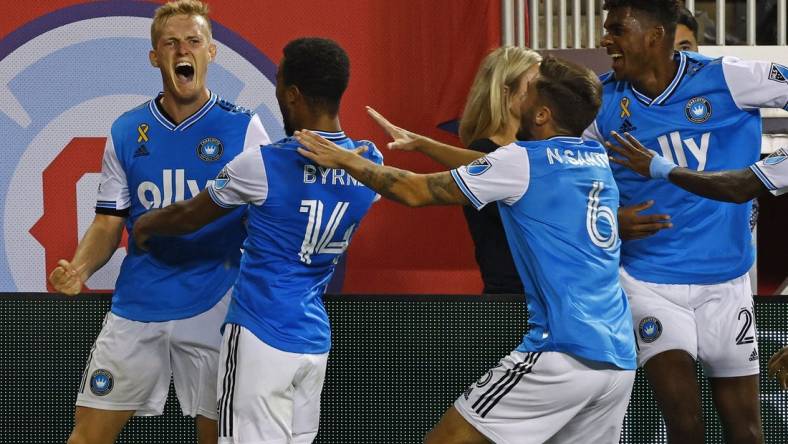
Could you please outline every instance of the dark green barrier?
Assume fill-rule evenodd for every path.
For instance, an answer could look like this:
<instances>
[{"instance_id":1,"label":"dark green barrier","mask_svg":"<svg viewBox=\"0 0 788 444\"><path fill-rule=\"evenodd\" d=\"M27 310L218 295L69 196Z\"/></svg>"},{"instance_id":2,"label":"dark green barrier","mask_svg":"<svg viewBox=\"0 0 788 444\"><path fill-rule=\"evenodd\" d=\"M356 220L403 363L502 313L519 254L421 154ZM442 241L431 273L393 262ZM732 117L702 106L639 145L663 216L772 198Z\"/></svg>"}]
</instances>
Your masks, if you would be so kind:
<instances>
[{"instance_id":1,"label":"dark green barrier","mask_svg":"<svg viewBox=\"0 0 788 444\"><path fill-rule=\"evenodd\" d=\"M432 296L362 297L327 297L327 306L333 324L334 340L323 398L321 430L317 443L416 443L460 393L519 343L525 327L525 309L520 297L476 297ZM70 300L56 295L1 295L0 345L0 443L64 443L72 426L73 404L85 360L110 303L107 296L86 296ZM191 419L182 417L176 400L171 399L162 418L135 418L122 434L119 443L195 443ZM656 407L645 379L638 375L621 442L644 443L665 442L664 434ZM788 341L788 298L761 298L756 304L762 370L772 353ZM761 377L763 421L768 443L788 443L788 392L780 392L775 381ZM722 443L720 427L712 409L708 386L703 382L703 399L709 443Z\"/></svg>"}]
</instances>

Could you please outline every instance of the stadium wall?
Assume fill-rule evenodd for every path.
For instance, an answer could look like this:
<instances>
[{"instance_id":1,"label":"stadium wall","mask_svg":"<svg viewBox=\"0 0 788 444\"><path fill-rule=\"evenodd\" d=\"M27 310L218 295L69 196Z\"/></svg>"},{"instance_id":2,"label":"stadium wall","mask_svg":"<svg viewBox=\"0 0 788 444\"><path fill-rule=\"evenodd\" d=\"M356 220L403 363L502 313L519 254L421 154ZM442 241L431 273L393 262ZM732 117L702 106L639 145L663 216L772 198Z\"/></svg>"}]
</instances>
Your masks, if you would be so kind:
<instances>
[{"instance_id":1,"label":"stadium wall","mask_svg":"<svg viewBox=\"0 0 788 444\"><path fill-rule=\"evenodd\" d=\"M333 325L333 344L322 401L321 428L317 444L416 444L457 396L520 343L528 317L521 296L371 296L326 296L326 305ZM4 315L0 319L0 410L0 443L33 442L39 444L64 443L73 424L73 405L85 362L109 305L109 295L88 295L72 298L46 294L0 294ZM174 444L195 442L191 420L182 417L172 393L162 418L135 418L119 439L120 444L151 442ZM663 443L667 438L646 378L637 376L621 442L642 444ZM756 298L755 311L758 327L760 368L765 369L769 357L788 340L784 319L788 319L788 297ZM788 398L763 371L760 378L763 425L767 444L784 444L788 433ZM700 377L707 432L706 443L722 443L722 431L713 409L707 382Z\"/></svg>"}]
</instances>

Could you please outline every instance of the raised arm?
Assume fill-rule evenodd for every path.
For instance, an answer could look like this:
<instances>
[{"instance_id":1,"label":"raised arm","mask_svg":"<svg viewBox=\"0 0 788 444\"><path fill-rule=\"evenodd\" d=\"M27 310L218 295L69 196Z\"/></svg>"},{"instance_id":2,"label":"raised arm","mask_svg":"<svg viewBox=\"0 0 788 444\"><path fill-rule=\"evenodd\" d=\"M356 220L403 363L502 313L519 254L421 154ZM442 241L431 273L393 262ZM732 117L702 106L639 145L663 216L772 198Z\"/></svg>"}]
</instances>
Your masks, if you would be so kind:
<instances>
[{"instance_id":1,"label":"raised arm","mask_svg":"<svg viewBox=\"0 0 788 444\"><path fill-rule=\"evenodd\" d=\"M746 202L758 196L767 189L750 168L713 172L697 171L677 166L643 146L635 137L628 133L623 136L613 131L612 135L616 140L619 146L606 142L607 149L619 155L610 156L610 160L626 167L646 177L658 179L666 179L678 186L690 192L710 199L738 203Z\"/></svg>"},{"instance_id":2,"label":"raised arm","mask_svg":"<svg viewBox=\"0 0 788 444\"><path fill-rule=\"evenodd\" d=\"M305 148L298 148L299 153L324 167L342 169L380 195L412 207L431 205L467 205L471 203L460 190L448 172L429 174L418 174L388 166L378 165L358 155L359 151L346 150L309 131L297 131L294 136Z\"/></svg>"},{"instance_id":3,"label":"raised arm","mask_svg":"<svg viewBox=\"0 0 788 444\"><path fill-rule=\"evenodd\" d=\"M455 147L409 131L394 125L379 113L371 107L367 107L367 112L372 119L382 127L393 140L387 145L389 149L408 151L416 151L426 155L437 162L449 168L456 168L469 163L484 156L484 153L473 150Z\"/></svg>"}]
</instances>

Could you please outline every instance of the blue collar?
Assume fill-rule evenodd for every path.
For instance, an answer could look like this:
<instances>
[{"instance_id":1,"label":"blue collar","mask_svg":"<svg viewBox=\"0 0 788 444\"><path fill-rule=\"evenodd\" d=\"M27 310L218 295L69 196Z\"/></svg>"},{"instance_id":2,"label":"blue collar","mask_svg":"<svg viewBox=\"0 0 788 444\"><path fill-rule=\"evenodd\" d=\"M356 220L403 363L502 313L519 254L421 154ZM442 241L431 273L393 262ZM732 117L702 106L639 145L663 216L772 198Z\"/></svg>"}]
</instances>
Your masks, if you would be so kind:
<instances>
[{"instance_id":1,"label":"blue collar","mask_svg":"<svg viewBox=\"0 0 788 444\"><path fill-rule=\"evenodd\" d=\"M639 91L630 83L631 88L635 98L647 106L658 105L662 104L675 92L686 73L688 64L686 55L682 52L677 52L674 57L674 59L678 58L678 69L676 75L672 81L662 93L653 100Z\"/></svg>"},{"instance_id":2,"label":"blue collar","mask_svg":"<svg viewBox=\"0 0 788 444\"><path fill-rule=\"evenodd\" d=\"M160 124L171 131L184 131L195 123L208 113L208 112L218 100L217 95L211 92L209 100L197 111L179 124L175 124L166 116L160 111L156 103L163 95L163 93L159 93L157 97L149 102L149 110Z\"/></svg>"}]
</instances>

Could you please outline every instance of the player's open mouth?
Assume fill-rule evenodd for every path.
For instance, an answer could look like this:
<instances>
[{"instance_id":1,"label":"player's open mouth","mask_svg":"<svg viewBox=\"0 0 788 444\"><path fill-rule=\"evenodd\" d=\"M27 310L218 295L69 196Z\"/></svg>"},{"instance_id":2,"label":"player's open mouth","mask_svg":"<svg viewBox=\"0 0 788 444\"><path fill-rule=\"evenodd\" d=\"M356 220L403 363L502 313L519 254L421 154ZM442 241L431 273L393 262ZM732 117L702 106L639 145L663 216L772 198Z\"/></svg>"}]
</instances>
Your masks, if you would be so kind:
<instances>
[{"instance_id":1,"label":"player's open mouth","mask_svg":"<svg viewBox=\"0 0 788 444\"><path fill-rule=\"evenodd\" d=\"M188 83L192 81L194 77L195 70L191 63L187 62L178 62L174 70L176 78L180 83Z\"/></svg>"},{"instance_id":2,"label":"player's open mouth","mask_svg":"<svg viewBox=\"0 0 788 444\"><path fill-rule=\"evenodd\" d=\"M619 53L610 53L609 56L611 57L612 61L612 65L613 69L619 68L623 65L624 59L624 58L623 54Z\"/></svg>"}]
</instances>

